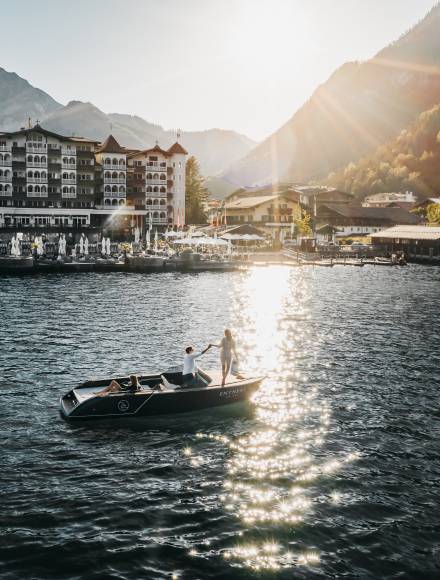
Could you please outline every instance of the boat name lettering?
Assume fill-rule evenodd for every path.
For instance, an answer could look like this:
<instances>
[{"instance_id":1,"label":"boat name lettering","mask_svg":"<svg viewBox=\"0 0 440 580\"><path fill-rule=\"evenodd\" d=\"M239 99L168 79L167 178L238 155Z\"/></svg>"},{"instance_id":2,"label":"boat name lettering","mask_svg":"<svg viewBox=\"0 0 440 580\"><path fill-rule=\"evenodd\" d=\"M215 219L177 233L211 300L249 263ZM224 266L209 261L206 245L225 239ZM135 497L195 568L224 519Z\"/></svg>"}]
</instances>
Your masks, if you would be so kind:
<instances>
[{"instance_id":1,"label":"boat name lettering","mask_svg":"<svg viewBox=\"0 0 440 580\"><path fill-rule=\"evenodd\" d=\"M243 389L238 389L239 388L230 390L220 392L219 396L222 397L233 397L233 396L241 394L243 391Z\"/></svg>"}]
</instances>

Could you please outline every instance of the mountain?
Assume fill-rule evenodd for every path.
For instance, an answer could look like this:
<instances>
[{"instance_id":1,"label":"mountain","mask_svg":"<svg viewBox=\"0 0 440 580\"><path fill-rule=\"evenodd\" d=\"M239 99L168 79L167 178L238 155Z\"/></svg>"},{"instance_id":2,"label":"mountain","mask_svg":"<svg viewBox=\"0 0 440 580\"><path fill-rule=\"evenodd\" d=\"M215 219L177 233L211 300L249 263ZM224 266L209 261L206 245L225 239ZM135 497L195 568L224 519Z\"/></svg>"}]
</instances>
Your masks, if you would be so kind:
<instances>
[{"instance_id":1,"label":"mountain","mask_svg":"<svg viewBox=\"0 0 440 580\"><path fill-rule=\"evenodd\" d=\"M150 123L138 116L123 114L106 114L90 103L85 103L78 101L72 101L66 106L57 110L44 120L44 126L51 130L67 134L75 134L103 140L111 132L121 144L127 147L138 148L152 147L157 140L162 147L167 148L176 140L176 131L166 130L159 125ZM188 151L197 158L200 164L201 170L204 175L214 175L247 153L256 143L237 132L217 129L210 129L205 131L183 132L179 140Z\"/></svg>"},{"instance_id":2,"label":"mountain","mask_svg":"<svg viewBox=\"0 0 440 580\"><path fill-rule=\"evenodd\" d=\"M23 126L27 127L29 118L34 121L37 119L41 120L62 106L49 95L40 89L33 87L30 83L13 72L9 72L0 67L0 130L8 131L12 131Z\"/></svg>"},{"instance_id":3,"label":"mountain","mask_svg":"<svg viewBox=\"0 0 440 580\"><path fill-rule=\"evenodd\" d=\"M46 93L33 87L25 80L14 73L10 73L0 68L0 130L10 131L27 125L30 117L33 123L38 119L44 127L60 134L82 136L104 140L111 132L123 146L142 149L154 146L156 139L165 149L176 141L176 131L166 130L159 125L151 123L138 116L123 114L106 114L91 103L74 100L63 106ZM213 128L205 131L184 132L179 140L189 153L197 156L203 175L215 175L245 155L257 144L253 141L237 132Z\"/></svg>"},{"instance_id":4,"label":"mountain","mask_svg":"<svg viewBox=\"0 0 440 580\"><path fill-rule=\"evenodd\" d=\"M344 64L325 83L318 87L311 97L293 116L286 124L222 174L223 178L238 185L249 185L279 180L304 181L321 178L372 151L379 145L394 137L420 113L440 101L440 5L436 5L423 20L397 41L381 51L373 58L363 63L353 62Z\"/></svg>"},{"instance_id":5,"label":"mountain","mask_svg":"<svg viewBox=\"0 0 440 580\"><path fill-rule=\"evenodd\" d=\"M418 116L417 121L400 133L398 137L377 149L373 154L356 163L351 163L343 169L329 176L325 183L354 194L358 197L364 197L369 194L390 191L412 191L420 197L437 197L440 192L440 104Z\"/></svg>"}]
</instances>

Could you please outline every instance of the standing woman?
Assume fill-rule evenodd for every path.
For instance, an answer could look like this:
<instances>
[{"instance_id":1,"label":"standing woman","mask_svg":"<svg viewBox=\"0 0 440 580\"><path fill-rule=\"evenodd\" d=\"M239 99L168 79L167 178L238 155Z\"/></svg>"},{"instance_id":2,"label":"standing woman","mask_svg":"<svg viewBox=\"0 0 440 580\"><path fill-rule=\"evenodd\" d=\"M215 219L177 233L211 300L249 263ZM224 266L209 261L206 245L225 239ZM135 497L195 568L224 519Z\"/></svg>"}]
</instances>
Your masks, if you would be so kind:
<instances>
[{"instance_id":1,"label":"standing woman","mask_svg":"<svg viewBox=\"0 0 440 580\"><path fill-rule=\"evenodd\" d=\"M222 381L221 385L224 386L226 378L230 370L232 361L232 355L234 355L235 359L238 359L237 355L236 350L235 342L229 329L225 329L224 336L221 340L219 345L212 344L211 345L220 348L220 357L222 369Z\"/></svg>"}]
</instances>

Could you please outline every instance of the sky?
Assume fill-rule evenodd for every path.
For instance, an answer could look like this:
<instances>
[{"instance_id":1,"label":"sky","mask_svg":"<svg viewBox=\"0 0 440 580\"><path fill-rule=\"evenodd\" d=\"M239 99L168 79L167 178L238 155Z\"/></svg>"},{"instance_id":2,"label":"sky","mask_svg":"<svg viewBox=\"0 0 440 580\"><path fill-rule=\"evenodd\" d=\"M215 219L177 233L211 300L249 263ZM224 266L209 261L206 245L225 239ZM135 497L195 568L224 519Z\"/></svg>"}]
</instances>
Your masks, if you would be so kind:
<instances>
[{"instance_id":1,"label":"sky","mask_svg":"<svg viewBox=\"0 0 440 580\"><path fill-rule=\"evenodd\" d=\"M105 112L136 114L167 129L202 130L214 127L236 130L255 140L262 140L286 122L332 72L346 61L365 60L397 38L425 15L434 4L434 0L67 0L0 0L2 40L0 67L15 72L63 104L71 100L89 101Z\"/></svg>"}]
</instances>

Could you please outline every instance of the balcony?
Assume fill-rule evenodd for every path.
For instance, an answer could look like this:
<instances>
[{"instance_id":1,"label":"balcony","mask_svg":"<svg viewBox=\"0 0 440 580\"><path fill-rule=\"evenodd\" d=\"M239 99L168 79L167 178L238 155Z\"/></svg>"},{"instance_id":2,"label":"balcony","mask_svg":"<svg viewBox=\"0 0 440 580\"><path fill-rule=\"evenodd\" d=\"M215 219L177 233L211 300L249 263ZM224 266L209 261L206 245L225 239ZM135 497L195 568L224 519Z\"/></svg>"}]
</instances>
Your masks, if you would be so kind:
<instances>
[{"instance_id":1,"label":"balcony","mask_svg":"<svg viewBox=\"0 0 440 580\"><path fill-rule=\"evenodd\" d=\"M46 192L27 192L27 197L30 198L46 198L48 197L48 193Z\"/></svg>"},{"instance_id":2,"label":"balcony","mask_svg":"<svg viewBox=\"0 0 440 580\"><path fill-rule=\"evenodd\" d=\"M76 199L76 192L62 192L62 194L61 194L63 199Z\"/></svg>"},{"instance_id":3,"label":"balcony","mask_svg":"<svg viewBox=\"0 0 440 580\"><path fill-rule=\"evenodd\" d=\"M47 148L46 144L42 143L43 144L26 143L26 152L29 153L36 153L41 154L46 153L47 149Z\"/></svg>"},{"instance_id":4,"label":"balcony","mask_svg":"<svg viewBox=\"0 0 440 580\"><path fill-rule=\"evenodd\" d=\"M12 183L12 179L13 179L12 175L4 176L6 175L0 175L0 182L3 182Z\"/></svg>"},{"instance_id":5,"label":"balcony","mask_svg":"<svg viewBox=\"0 0 440 580\"><path fill-rule=\"evenodd\" d=\"M103 192L103 197L114 198L126 198L126 193L124 192L105 192L104 194Z\"/></svg>"},{"instance_id":6,"label":"balcony","mask_svg":"<svg viewBox=\"0 0 440 580\"><path fill-rule=\"evenodd\" d=\"M0 166L3 167L8 167L12 166L12 159L8 159L6 160L0 160Z\"/></svg>"},{"instance_id":7,"label":"balcony","mask_svg":"<svg viewBox=\"0 0 440 580\"><path fill-rule=\"evenodd\" d=\"M160 162L146 162L146 163L145 167L148 169L155 169L161 171L166 171L167 167L166 163Z\"/></svg>"},{"instance_id":8,"label":"balcony","mask_svg":"<svg viewBox=\"0 0 440 580\"><path fill-rule=\"evenodd\" d=\"M62 169L70 170L75 171L76 171L76 163L71 164L67 163L62 163Z\"/></svg>"},{"instance_id":9,"label":"balcony","mask_svg":"<svg viewBox=\"0 0 440 580\"><path fill-rule=\"evenodd\" d=\"M45 177L31 177L27 176L27 183L42 183L46 184L48 180L47 176Z\"/></svg>"},{"instance_id":10,"label":"balcony","mask_svg":"<svg viewBox=\"0 0 440 580\"><path fill-rule=\"evenodd\" d=\"M47 153L50 154L60 154L61 148L60 146L52 145L49 144L47 148Z\"/></svg>"},{"instance_id":11,"label":"balcony","mask_svg":"<svg viewBox=\"0 0 440 580\"><path fill-rule=\"evenodd\" d=\"M126 183L126 182L125 178L106 178L105 175L103 180L105 184L118 184L125 185Z\"/></svg>"},{"instance_id":12,"label":"balcony","mask_svg":"<svg viewBox=\"0 0 440 580\"><path fill-rule=\"evenodd\" d=\"M66 178L61 178L62 184L65 185L76 185L77 182L76 179Z\"/></svg>"},{"instance_id":13,"label":"balcony","mask_svg":"<svg viewBox=\"0 0 440 580\"><path fill-rule=\"evenodd\" d=\"M11 152L11 146L7 145L0 145L0 152Z\"/></svg>"},{"instance_id":14,"label":"balcony","mask_svg":"<svg viewBox=\"0 0 440 580\"><path fill-rule=\"evenodd\" d=\"M145 181L146 185L161 185L166 186L166 180L150 179L146 179Z\"/></svg>"},{"instance_id":15,"label":"balcony","mask_svg":"<svg viewBox=\"0 0 440 580\"><path fill-rule=\"evenodd\" d=\"M2 189L1 191L0 189L0 197L12 197L12 187L6 191Z\"/></svg>"},{"instance_id":16,"label":"balcony","mask_svg":"<svg viewBox=\"0 0 440 580\"><path fill-rule=\"evenodd\" d=\"M63 155L72 156L76 156L76 149L71 149L61 148L61 154Z\"/></svg>"},{"instance_id":17,"label":"balcony","mask_svg":"<svg viewBox=\"0 0 440 580\"><path fill-rule=\"evenodd\" d=\"M108 164L104 162L103 161L102 167L105 169L117 171L126 171L126 166L125 164L121 165L117 164Z\"/></svg>"},{"instance_id":18,"label":"balcony","mask_svg":"<svg viewBox=\"0 0 440 580\"><path fill-rule=\"evenodd\" d=\"M167 197L167 193L166 191L164 192L146 192L146 198L165 198Z\"/></svg>"},{"instance_id":19,"label":"balcony","mask_svg":"<svg viewBox=\"0 0 440 580\"><path fill-rule=\"evenodd\" d=\"M26 164L28 168L46 168L47 166L47 161L43 162L27 161L27 164Z\"/></svg>"}]
</instances>

